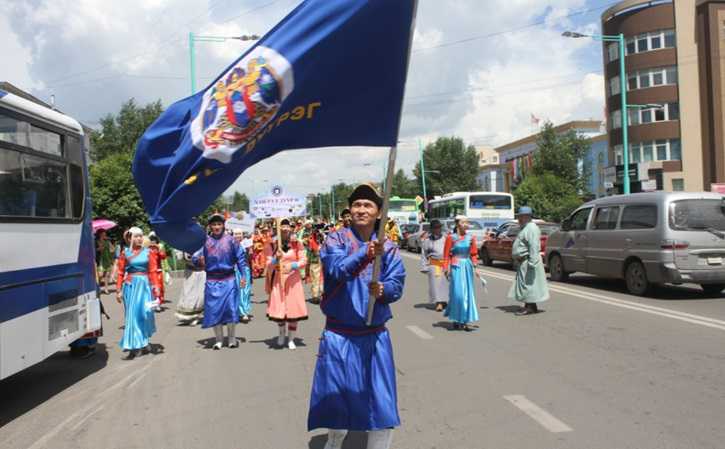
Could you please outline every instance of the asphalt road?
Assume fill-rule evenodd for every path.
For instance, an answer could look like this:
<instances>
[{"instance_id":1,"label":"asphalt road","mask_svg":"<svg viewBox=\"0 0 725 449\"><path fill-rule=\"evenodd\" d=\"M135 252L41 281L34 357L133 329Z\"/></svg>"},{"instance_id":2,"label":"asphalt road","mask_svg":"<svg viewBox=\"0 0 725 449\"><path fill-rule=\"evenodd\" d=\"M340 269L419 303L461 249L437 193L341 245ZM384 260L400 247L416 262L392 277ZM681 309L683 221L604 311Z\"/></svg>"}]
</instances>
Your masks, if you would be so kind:
<instances>
[{"instance_id":1,"label":"asphalt road","mask_svg":"<svg viewBox=\"0 0 725 449\"><path fill-rule=\"evenodd\" d=\"M418 271L417 256L405 255L408 274L404 299L394 305L395 318L389 325L395 349L402 427L395 432L393 448L641 449L724 448L725 434L725 298L707 298L695 288L682 287L659 291L660 298L643 299L627 296L621 283L577 276L568 284L552 284L552 300L544 305L545 312L531 317L514 317L515 306L505 297L514 273L505 267L479 268L489 282L487 294L477 285L481 319L475 332L452 331L442 314L426 309L426 280ZM307 407L322 318L316 306L310 305L310 320L301 324L302 343L296 351L275 348L276 326L264 318L264 304L254 304L255 321L238 327L237 334L244 339L239 349L208 350L211 333L197 327L177 326L171 309L157 315L158 333L152 338L156 353L125 362L119 349L121 309L110 297L103 298L113 320L105 322L105 334L96 357L76 362L63 353L0 383L0 448L248 448L263 449L324 448L324 432L306 432ZM349 436L345 449L365 448L363 433ZM173 300L180 287L179 281L171 287L169 297ZM262 300L261 282L255 283L256 300Z\"/></svg>"}]
</instances>

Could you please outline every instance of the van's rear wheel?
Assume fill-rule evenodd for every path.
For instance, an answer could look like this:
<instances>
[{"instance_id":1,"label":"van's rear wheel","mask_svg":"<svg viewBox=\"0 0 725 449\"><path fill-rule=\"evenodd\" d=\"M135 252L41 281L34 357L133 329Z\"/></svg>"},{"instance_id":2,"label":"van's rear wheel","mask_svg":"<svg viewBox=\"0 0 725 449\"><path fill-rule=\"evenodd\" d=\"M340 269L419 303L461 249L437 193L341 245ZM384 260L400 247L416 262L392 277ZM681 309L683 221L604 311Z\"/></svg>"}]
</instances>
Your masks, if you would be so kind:
<instances>
[{"instance_id":1,"label":"van's rear wheel","mask_svg":"<svg viewBox=\"0 0 725 449\"><path fill-rule=\"evenodd\" d=\"M628 291L632 294L638 296L644 296L650 291L651 285L647 278L646 270L641 262L635 260L628 264L625 271L625 280Z\"/></svg>"},{"instance_id":2,"label":"van's rear wheel","mask_svg":"<svg viewBox=\"0 0 725 449\"><path fill-rule=\"evenodd\" d=\"M480 251L480 259L483 265L487 266L491 266L493 265L493 261L490 257L488 252L486 248L482 248Z\"/></svg>"},{"instance_id":3,"label":"van's rear wheel","mask_svg":"<svg viewBox=\"0 0 725 449\"><path fill-rule=\"evenodd\" d=\"M549 264L550 277L552 281L560 282L564 282L568 280L569 275L570 274L564 271L563 261L560 255L555 254L550 257Z\"/></svg>"},{"instance_id":4,"label":"van's rear wheel","mask_svg":"<svg viewBox=\"0 0 725 449\"><path fill-rule=\"evenodd\" d=\"M701 285L701 287L706 294L711 295L719 295L725 288L725 284L705 284Z\"/></svg>"}]
</instances>

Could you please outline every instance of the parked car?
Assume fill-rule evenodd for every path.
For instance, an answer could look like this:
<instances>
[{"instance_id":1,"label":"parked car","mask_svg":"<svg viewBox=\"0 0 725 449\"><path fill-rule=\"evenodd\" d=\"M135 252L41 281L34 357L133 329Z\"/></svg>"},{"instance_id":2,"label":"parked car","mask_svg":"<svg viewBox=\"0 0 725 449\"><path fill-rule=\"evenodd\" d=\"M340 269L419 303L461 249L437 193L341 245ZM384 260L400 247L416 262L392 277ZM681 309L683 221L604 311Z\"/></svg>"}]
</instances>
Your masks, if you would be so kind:
<instances>
[{"instance_id":1,"label":"parked car","mask_svg":"<svg viewBox=\"0 0 725 449\"><path fill-rule=\"evenodd\" d=\"M412 252L421 252L422 247L421 242L430 229L430 223L425 222L417 225L419 227L415 231L410 233L407 239L406 245L408 250Z\"/></svg>"},{"instance_id":2,"label":"parked car","mask_svg":"<svg viewBox=\"0 0 725 449\"><path fill-rule=\"evenodd\" d=\"M422 245L422 241L427 238L430 230L430 222L424 222L419 225L420 227L418 231L410 234L407 240L408 250L414 252L421 252ZM450 232L450 229L446 225L445 221L441 221L443 236Z\"/></svg>"},{"instance_id":3,"label":"parked car","mask_svg":"<svg viewBox=\"0 0 725 449\"><path fill-rule=\"evenodd\" d=\"M404 224L400 225L401 233L402 234L400 242L400 249L407 249L407 240L410 235L416 232L420 229L420 224Z\"/></svg>"},{"instance_id":4,"label":"parked car","mask_svg":"<svg viewBox=\"0 0 725 449\"><path fill-rule=\"evenodd\" d=\"M584 272L608 278L624 279L629 292L635 295L646 295L653 285L693 283L700 284L705 293L718 294L725 288L725 197L716 193L652 192L602 198L585 204L572 213L563 223L560 231L554 233L549 237L546 254L552 281L565 281L572 272Z\"/></svg>"},{"instance_id":5,"label":"parked car","mask_svg":"<svg viewBox=\"0 0 725 449\"><path fill-rule=\"evenodd\" d=\"M520 225L515 221L511 221L503 224L492 233L490 233L483 242L479 250L479 259L484 265L491 266L495 260L512 263L512 245L517 236L520 231ZM559 229L559 225L541 220L534 220L541 232L540 242L542 261L545 256L545 252L548 239L551 234Z\"/></svg>"},{"instance_id":6,"label":"parked car","mask_svg":"<svg viewBox=\"0 0 725 449\"><path fill-rule=\"evenodd\" d=\"M482 226L481 222L474 219L469 219L468 221L469 227L468 225L467 233L475 237L477 244L483 241L486 237L487 233L486 229ZM455 226L455 220L446 220L444 223L445 227L452 232Z\"/></svg>"}]
</instances>

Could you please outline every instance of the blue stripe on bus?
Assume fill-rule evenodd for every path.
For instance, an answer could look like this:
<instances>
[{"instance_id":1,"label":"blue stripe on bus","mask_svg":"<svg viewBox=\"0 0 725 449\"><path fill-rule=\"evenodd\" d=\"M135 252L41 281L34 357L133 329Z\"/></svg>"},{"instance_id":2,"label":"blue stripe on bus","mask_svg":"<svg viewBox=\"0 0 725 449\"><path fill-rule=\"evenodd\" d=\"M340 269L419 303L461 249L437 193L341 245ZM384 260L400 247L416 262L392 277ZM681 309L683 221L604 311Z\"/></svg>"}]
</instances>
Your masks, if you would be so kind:
<instances>
[{"instance_id":1,"label":"blue stripe on bus","mask_svg":"<svg viewBox=\"0 0 725 449\"><path fill-rule=\"evenodd\" d=\"M7 92L1 89L0 90L0 98L2 98L7 95Z\"/></svg>"}]
</instances>

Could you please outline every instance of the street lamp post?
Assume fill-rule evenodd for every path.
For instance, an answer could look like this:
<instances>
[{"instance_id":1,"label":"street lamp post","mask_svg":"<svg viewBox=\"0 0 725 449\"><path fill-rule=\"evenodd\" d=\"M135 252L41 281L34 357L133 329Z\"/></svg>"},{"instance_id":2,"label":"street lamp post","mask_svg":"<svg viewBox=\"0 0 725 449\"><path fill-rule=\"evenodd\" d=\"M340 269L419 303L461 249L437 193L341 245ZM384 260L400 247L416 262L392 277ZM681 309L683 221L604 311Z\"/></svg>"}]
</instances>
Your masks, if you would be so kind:
<instances>
[{"instance_id":1,"label":"street lamp post","mask_svg":"<svg viewBox=\"0 0 725 449\"><path fill-rule=\"evenodd\" d=\"M566 31L561 36L573 38L581 38L588 37L605 42L617 42L619 47L621 101L623 140L623 163L624 167L623 186L623 192L625 195L630 194L629 159L628 124L627 87L625 56L625 39L624 34L612 35L587 35L575 32Z\"/></svg>"},{"instance_id":2,"label":"street lamp post","mask_svg":"<svg viewBox=\"0 0 725 449\"><path fill-rule=\"evenodd\" d=\"M196 91L196 69L195 46L195 42L224 42L228 40L251 41L257 40L261 37L255 34L238 36L200 36L196 35L192 32L189 32L189 58L190 76L191 94L193 95Z\"/></svg>"},{"instance_id":3,"label":"street lamp post","mask_svg":"<svg viewBox=\"0 0 725 449\"><path fill-rule=\"evenodd\" d=\"M424 204L424 211L427 212L428 208L428 204L426 184L425 174L426 172L424 163L422 143L418 138L418 144L420 164L421 173L422 185Z\"/></svg>"}]
</instances>

